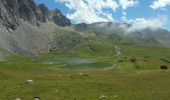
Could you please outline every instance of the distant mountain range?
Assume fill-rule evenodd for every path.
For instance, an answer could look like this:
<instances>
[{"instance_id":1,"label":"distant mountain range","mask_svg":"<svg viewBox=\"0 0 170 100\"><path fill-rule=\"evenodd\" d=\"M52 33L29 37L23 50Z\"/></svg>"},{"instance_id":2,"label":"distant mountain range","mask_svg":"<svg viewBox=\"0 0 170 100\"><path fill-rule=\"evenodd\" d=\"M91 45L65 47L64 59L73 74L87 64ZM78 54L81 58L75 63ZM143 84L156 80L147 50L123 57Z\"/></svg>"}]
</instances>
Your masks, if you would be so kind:
<instances>
[{"instance_id":1,"label":"distant mountain range","mask_svg":"<svg viewBox=\"0 0 170 100\"><path fill-rule=\"evenodd\" d=\"M131 25L127 23L122 23L104 22L100 22L96 23L88 24L83 23L74 25L75 26L75 30L78 31L82 32L95 33L97 36L102 37L106 37L111 38L112 36L114 40L119 40L117 41L123 40L127 42L136 43L143 45L152 45L157 46L161 45L163 46L170 47L170 32L164 29L158 28L150 28L150 27L142 29L138 29L131 31L129 31L131 27Z\"/></svg>"},{"instance_id":2,"label":"distant mountain range","mask_svg":"<svg viewBox=\"0 0 170 100\"><path fill-rule=\"evenodd\" d=\"M123 43L121 42L140 44L140 45L163 46L170 47L170 32L164 29L159 28L155 29L149 28L149 27L144 29L129 31L131 24L124 23L102 22L95 23L89 24L82 23L80 24L72 25L69 19L62 14L59 9L55 9L54 11L50 11L44 4L36 5L34 0L0 0L0 55L4 55L2 51L6 51L25 56L36 56L43 53L54 52L61 53L71 49L78 45L93 39L98 40L106 41L110 43Z\"/></svg>"}]
</instances>

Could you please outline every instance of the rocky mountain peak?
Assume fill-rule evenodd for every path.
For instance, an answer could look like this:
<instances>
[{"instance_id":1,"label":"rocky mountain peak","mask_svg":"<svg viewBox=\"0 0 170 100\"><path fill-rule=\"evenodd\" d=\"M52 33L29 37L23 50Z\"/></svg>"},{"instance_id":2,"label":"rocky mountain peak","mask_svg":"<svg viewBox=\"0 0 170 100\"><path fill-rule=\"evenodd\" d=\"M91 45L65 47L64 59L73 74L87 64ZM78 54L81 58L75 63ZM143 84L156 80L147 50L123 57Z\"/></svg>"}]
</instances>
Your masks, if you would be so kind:
<instances>
[{"instance_id":1,"label":"rocky mountain peak","mask_svg":"<svg viewBox=\"0 0 170 100\"><path fill-rule=\"evenodd\" d=\"M50 11L49 16L48 14L48 19L52 21L54 21L54 23L60 26L66 27L64 26L70 26L71 24L70 20L65 17L61 12L59 9L55 9L54 11Z\"/></svg>"},{"instance_id":2,"label":"rocky mountain peak","mask_svg":"<svg viewBox=\"0 0 170 100\"><path fill-rule=\"evenodd\" d=\"M7 28L11 28L9 29L15 30L21 21L22 20L26 21L35 25L39 25L39 22L46 22L47 19L50 19L50 21L54 21L54 23L60 26L66 26L71 25L70 20L65 17L60 11L60 10L57 9L53 11L49 11L47 7L43 4L37 5L35 4L34 0L0 0L0 23Z\"/></svg>"},{"instance_id":3,"label":"rocky mountain peak","mask_svg":"<svg viewBox=\"0 0 170 100\"><path fill-rule=\"evenodd\" d=\"M45 52L49 52L49 51L53 44L53 31L57 28L61 28L57 26L62 26L64 27L70 25L71 25L70 20L65 17L58 9L51 11L43 4L41 4L37 5L34 1L35 0L0 0L0 49L4 49L8 51L13 52L19 55L28 56L35 56Z\"/></svg>"}]
</instances>

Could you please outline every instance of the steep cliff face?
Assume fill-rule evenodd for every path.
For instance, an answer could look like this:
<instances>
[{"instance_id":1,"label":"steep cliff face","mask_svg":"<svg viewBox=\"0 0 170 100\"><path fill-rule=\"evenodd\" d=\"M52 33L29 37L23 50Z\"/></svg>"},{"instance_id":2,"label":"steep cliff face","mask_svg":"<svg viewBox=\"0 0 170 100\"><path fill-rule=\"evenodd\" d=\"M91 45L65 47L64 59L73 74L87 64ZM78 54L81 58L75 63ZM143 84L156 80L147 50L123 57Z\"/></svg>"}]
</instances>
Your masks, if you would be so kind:
<instances>
[{"instance_id":1,"label":"steep cliff face","mask_svg":"<svg viewBox=\"0 0 170 100\"><path fill-rule=\"evenodd\" d=\"M22 19L23 20L33 23L31 24L37 24L39 19L41 18L42 14L41 12L36 5L33 0L1 0L0 3L0 18L1 22L3 25L4 26L13 30L15 30L20 23Z\"/></svg>"},{"instance_id":2,"label":"steep cliff face","mask_svg":"<svg viewBox=\"0 0 170 100\"><path fill-rule=\"evenodd\" d=\"M45 52L49 52L53 43L54 39L53 38L53 34L52 34L56 28L60 28L57 26L66 26L71 25L70 21L64 16L63 16L59 10L51 11L43 4L37 5L35 4L34 0L0 0L0 50L3 49L13 52L20 55L27 56L35 56Z\"/></svg>"},{"instance_id":3,"label":"steep cliff face","mask_svg":"<svg viewBox=\"0 0 170 100\"><path fill-rule=\"evenodd\" d=\"M35 25L39 25L39 22L46 22L47 19L50 19L50 21L54 21L55 23L56 24L60 26L66 26L71 25L70 21L64 16L63 16L59 10L51 11L49 11L47 7L43 4L41 4L37 6L34 1L35 0L0 0L0 23L6 27L11 29L14 30L15 30L21 21L22 20L30 22L30 23Z\"/></svg>"},{"instance_id":4,"label":"steep cliff face","mask_svg":"<svg viewBox=\"0 0 170 100\"><path fill-rule=\"evenodd\" d=\"M15 29L18 24L18 21L19 15L17 11L13 5L18 5L16 3L12 3L12 1L8 6L8 1L10 0L0 0L0 20L1 28L3 26L13 29ZM14 0L13 2L15 2ZM8 7L9 6L11 7Z\"/></svg>"},{"instance_id":5,"label":"steep cliff face","mask_svg":"<svg viewBox=\"0 0 170 100\"><path fill-rule=\"evenodd\" d=\"M37 21L41 21L41 19L43 16L42 12L41 11L36 5L33 0L18 0L19 6L19 11L20 17L24 20L31 21L29 22L35 23L33 22L37 23Z\"/></svg>"},{"instance_id":6,"label":"steep cliff face","mask_svg":"<svg viewBox=\"0 0 170 100\"><path fill-rule=\"evenodd\" d=\"M42 13L42 15L40 19L41 21L46 22L46 18L47 18L49 13L49 9L43 4L39 4L41 5L38 5L38 7L41 11Z\"/></svg>"}]
</instances>

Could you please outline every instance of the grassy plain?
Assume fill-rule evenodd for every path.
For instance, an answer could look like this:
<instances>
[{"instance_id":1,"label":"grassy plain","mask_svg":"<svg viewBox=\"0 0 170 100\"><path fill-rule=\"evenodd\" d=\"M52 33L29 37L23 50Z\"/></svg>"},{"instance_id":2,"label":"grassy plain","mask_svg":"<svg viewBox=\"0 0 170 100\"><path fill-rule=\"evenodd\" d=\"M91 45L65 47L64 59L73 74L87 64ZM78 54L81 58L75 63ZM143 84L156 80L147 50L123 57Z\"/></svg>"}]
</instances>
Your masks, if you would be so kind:
<instances>
[{"instance_id":1,"label":"grassy plain","mask_svg":"<svg viewBox=\"0 0 170 100\"><path fill-rule=\"evenodd\" d=\"M33 98L37 96L41 97L41 100L169 100L170 96L170 70L161 70L159 65L165 65L170 66L170 63L160 60L165 59L170 62L170 49L161 47L149 47L123 43L117 44L101 43L99 42L89 43L73 48L76 53L74 54L53 54L55 53L46 54L33 58L20 57L15 55L11 55L8 61L0 62L0 100L15 100L16 97L21 98L21 100L33 100ZM114 55L114 47L117 46L121 48L122 56L117 59ZM32 80L34 81L32 85L29 85L24 82L27 80ZM84 63L74 62L75 58L85 61ZM137 59L136 63L131 62L132 57ZM128 57L130 59L125 59L124 57ZM62 59L59 61L54 59ZM69 58L71 61L68 61ZM72 61L72 57L74 60ZM63 59L67 59L66 61Z\"/></svg>"}]
</instances>

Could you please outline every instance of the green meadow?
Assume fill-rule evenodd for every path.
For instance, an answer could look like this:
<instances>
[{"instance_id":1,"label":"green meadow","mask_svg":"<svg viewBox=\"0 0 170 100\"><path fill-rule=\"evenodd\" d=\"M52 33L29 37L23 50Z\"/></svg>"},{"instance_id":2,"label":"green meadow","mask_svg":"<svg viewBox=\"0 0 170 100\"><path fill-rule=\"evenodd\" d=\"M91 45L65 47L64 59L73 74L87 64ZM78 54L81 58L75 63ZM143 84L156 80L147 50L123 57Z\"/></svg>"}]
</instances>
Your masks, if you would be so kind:
<instances>
[{"instance_id":1,"label":"green meadow","mask_svg":"<svg viewBox=\"0 0 170 100\"><path fill-rule=\"evenodd\" d=\"M170 96L170 70L160 69L160 65L165 65L170 67L170 49L162 47L150 47L124 43L112 44L105 42L94 41L90 43L85 43L79 46L72 48L76 53L70 54L64 54L50 53L41 55L37 57L28 58L15 55L11 54L7 61L0 62L0 100L15 100L15 98L21 98L21 100L34 100L34 97L41 97L41 100L169 100ZM118 57L115 56L114 47L117 46L121 49L122 55ZM32 84L24 83L28 80L33 80ZM135 62L131 60L135 58Z\"/></svg>"}]
</instances>

